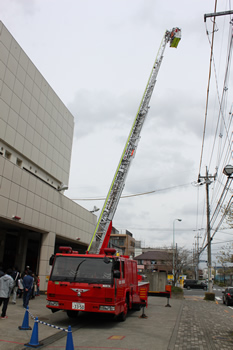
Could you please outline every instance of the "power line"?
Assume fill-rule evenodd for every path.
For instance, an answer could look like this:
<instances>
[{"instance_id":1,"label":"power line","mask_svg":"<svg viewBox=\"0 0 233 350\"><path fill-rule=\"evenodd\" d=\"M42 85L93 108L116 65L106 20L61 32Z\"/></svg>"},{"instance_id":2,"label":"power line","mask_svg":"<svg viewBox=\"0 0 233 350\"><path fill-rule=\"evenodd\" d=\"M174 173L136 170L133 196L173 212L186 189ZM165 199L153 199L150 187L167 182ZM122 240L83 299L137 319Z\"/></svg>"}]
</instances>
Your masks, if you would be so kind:
<instances>
[{"instance_id":1,"label":"power line","mask_svg":"<svg viewBox=\"0 0 233 350\"><path fill-rule=\"evenodd\" d=\"M226 98L224 97L227 95L228 89L228 84L230 72L230 65L232 50L232 30L230 26L229 41L229 45L227 58L223 88L221 99L220 101L220 97L219 92L217 75L214 56L213 54L213 63L215 76L216 88L219 105L219 110L218 117L215 134L210 160L209 166L209 168L211 163L215 146L218 129L219 128L220 116L225 128L226 134L226 139L228 139L229 145L229 149L230 147L229 132L228 134L229 129L227 128L224 116L224 112L223 111ZM220 140L222 139L222 135L221 130L219 134ZM219 152L218 159L221 159L220 158L220 149ZM211 44L209 40L210 46ZM219 160L218 161L219 164Z\"/></svg>"},{"instance_id":2,"label":"power line","mask_svg":"<svg viewBox=\"0 0 233 350\"><path fill-rule=\"evenodd\" d=\"M164 191L172 190L176 188L183 187L191 185L191 183L187 183L187 184L178 185L156 190L134 194L127 195L123 195L119 198L126 198L140 196L146 195L154 193L156 193ZM105 197L94 197L90 198L75 198L77 199L70 198L75 201L77 200L82 201L91 201L104 200L107 198Z\"/></svg>"},{"instance_id":3,"label":"power line","mask_svg":"<svg viewBox=\"0 0 233 350\"><path fill-rule=\"evenodd\" d=\"M206 105L204 122L204 126L202 142L201 152L199 170L199 175L201 171L202 160L203 158L204 143L205 139L206 128L207 120L207 116L209 97L209 93L211 74L212 63L213 51L214 36L215 28L215 18L214 16L213 25L212 38L211 51L210 58L209 71L209 75L207 88ZM216 12L217 2L217 0L215 0L215 5L214 12Z\"/></svg>"}]
</instances>

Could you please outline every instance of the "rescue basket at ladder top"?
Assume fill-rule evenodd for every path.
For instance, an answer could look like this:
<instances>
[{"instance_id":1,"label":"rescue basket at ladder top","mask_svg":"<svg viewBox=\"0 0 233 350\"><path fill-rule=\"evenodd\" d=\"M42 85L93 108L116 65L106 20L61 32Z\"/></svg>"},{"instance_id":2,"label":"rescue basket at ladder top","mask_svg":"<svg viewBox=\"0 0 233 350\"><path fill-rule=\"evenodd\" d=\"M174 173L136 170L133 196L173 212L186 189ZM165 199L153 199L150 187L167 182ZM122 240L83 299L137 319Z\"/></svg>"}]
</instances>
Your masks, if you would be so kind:
<instances>
[{"instance_id":1,"label":"rescue basket at ladder top","mask_svg":"<svg viewBox=\"0 0 233 350\"><path fill-rule=\"evenodd\" d=\"M178 48L176 47L178 46L180 39L181 41L181 29L177 28L173 28L171 32L170 47Z\"/></svg>"}]
</instances>

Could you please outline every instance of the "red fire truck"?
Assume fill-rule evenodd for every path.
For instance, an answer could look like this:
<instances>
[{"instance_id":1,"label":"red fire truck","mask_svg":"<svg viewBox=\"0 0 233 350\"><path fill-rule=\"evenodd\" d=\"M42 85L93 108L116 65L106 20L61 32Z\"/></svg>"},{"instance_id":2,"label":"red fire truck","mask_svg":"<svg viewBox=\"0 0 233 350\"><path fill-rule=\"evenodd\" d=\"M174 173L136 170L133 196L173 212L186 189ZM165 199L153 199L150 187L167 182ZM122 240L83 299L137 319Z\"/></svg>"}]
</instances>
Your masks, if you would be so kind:
<instances>
[{"instance_id":1,"label":"red fire truck","mask_svg":"<svg viewBox=\"0 0 233 350\"><path fill-rule=\"evenodd\" d=\"M140 281L137 272L137 262L131 259L127 256L118 256L115 249L108 248L108 245L112 227L112 221L125 184L126 178L132 161L135 155L139 140L141 131L149 109L149 104L156 81L157 75L162 61L165 48L169 41L171 47L177 47L181 37L181 30L178 28L174 28L170 31L166 31L163 38L136 116L111 185L104 204L101 213L86 254L80 254L76 251L73 251L71 247L60 247L60 251L51 262L52 268L47 290L47 307L54 312L61 310L66 310L69 317L76 317L79 311L109 313L114 315L120 320L124 321L127 315L128 309L139 309L147 305L147 298L149 287L149 283Z\"/></svg>"},{"instance_id":2,"label":"red fire truck","mask_svg":"<svg viewBox=\"0 0 233 350\"><path fill-rule=\"evenodd\" d=\"M116 256L116 250L111 248L104 248L104 254L80 254L69 247L60 247L60 253L56 254L48 284L47 295L47 306L53 312L60 310L66 310L69 317L76 317L79 311L103 313L109 313L115 315L120 322L125 320L129 309L140 310L141 307L147 305L147 296L149 288L149 282L138 281L137 270L137 262L131 259L127 256Z\"/></svg>"}]
</instances>

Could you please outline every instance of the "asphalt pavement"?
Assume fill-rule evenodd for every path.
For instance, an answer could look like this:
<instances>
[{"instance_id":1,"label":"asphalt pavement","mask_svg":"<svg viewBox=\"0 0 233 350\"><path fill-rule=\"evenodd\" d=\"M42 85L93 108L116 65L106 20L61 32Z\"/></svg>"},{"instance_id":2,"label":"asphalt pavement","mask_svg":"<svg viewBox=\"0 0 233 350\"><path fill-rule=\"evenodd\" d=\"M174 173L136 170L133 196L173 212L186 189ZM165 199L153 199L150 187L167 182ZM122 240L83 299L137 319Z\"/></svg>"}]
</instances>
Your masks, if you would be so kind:
<instances>
[{"instance_id":1,"label":"asphalt pavement","mask_svg":"<svg viewBox=\"0 0 233 350\"><path fill-rule=\"evenodd\" d=\"M167 307L167 299L160 297L149 297L149 303L142 318L142 311L130 311L125 322L117 322L110 318L105 316L81 313L76 320L69 319L65 312L60 311L53 314L46 307L46 296L42 295L29 302L28 324L33 330L19 330L20 326L25 325L26 310L22 307L22 299L17 299L16 305L9 303L7 312L8 318L4 320L0 319L0 350L15 350L26 349L25 343L32 347L36 344L40 349L59 349L72 350L71 339L73 343L73 349L98 350L200 350L208 349L215 350L233 349L233 309L224 305L219 301L204 301L202 296L187 295L179 299L171 298L168 304L172 307ZM69 325L71 331L67 332Z\"/></svg>"}]
</instances>

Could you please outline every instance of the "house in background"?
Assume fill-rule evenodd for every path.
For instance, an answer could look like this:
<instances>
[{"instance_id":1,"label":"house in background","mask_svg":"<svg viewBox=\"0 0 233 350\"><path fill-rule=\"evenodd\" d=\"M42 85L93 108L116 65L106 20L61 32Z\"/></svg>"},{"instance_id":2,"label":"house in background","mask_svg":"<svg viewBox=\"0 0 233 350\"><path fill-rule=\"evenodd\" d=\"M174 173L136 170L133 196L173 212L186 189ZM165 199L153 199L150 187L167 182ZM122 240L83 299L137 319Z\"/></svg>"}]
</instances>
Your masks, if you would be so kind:
<instances>
[{"instance_id":1,"label":"house in background","mask_svg":"<svg viewBox=\"0 0 233 350\"><path fill-rule=\"evenodd\" d=\"M138 270L139 272L148 271L161 272L172 273L172 270L173 256L172 252L165 250L152 250L154 251L149 251L145 252L140 255L136 256L134 259L138 261Z\"/></svg>"}]
</instances>

